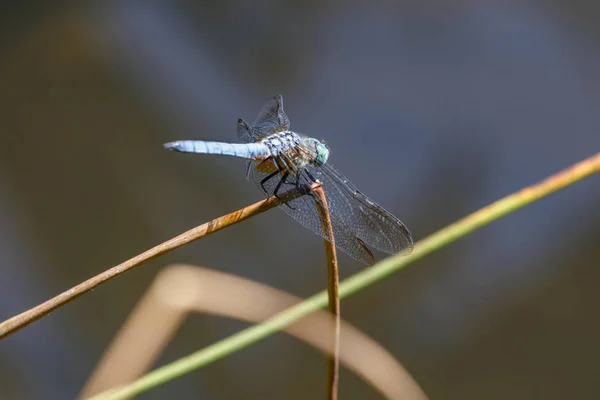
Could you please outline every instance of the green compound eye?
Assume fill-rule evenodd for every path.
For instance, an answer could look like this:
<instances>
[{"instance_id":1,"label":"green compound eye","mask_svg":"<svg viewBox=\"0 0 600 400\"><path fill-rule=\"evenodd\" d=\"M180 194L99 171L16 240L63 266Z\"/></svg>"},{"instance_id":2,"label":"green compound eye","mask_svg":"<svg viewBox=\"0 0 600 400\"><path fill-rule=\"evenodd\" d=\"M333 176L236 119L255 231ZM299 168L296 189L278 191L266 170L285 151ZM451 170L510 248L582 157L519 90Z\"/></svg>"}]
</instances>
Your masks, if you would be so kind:
<instances>
[{"instance_id":1,"label":"green compound eye","mask_svg":"<svg viewBox=\"0 0 600 400\"><path fill-rule=\"evenodd\" d=\"M306 140L314 145L315 151L316 153L314 158L311 163L315 166L320 166L326 163L329 155L329 151L327 147L322 143L318 140L313 138L307 138Z\"/></svg>"}]
</instances>

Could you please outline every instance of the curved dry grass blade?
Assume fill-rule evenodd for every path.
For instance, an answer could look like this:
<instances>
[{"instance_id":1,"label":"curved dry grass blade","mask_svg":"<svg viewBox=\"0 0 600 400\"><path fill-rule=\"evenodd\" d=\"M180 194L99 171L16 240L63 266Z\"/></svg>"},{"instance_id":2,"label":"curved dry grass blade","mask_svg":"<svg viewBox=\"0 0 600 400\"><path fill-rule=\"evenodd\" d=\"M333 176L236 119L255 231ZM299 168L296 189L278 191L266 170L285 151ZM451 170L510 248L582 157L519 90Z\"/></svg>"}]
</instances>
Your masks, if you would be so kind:
<instances>
[{"instance_id":1,"label":"curved dry grass blade","mask_svg":"<svg viewBox=\"0 0 600 400\"><path fill-rule=\"evenodd\" d=\"M258 323L301 301L301 299L274 288L227 273L200 267L185 265L175 265L165 269L158 274L147 293L140 301L105 353L80 396L84 397L133 380L150 368L188 313L206 313L238 319L253 323ZM426 400L426 396L410 375L383 347L351 325L342 321L340 355L341 362L389 399ZM322 332L331 331L336 323L328 312L319 311L287 327L286 332L327 353L331 350L331 339Z\"/></svg>"},{"instance_id":2,"label":"curved dry grass blade","mask_svg":"<svg viewBox=\"0 0 600 400\"><path fill-rule=\"evenodd\" d=\"M148 370L179 329L189 312L190 303L194 301L198 287L191 287L189 278L192 272L178 267L167 267L159 272L143 296L137 303L133 310L112 341L81 391L79 398L86 398L110 387L128 382L141 375Z\"/></svg>"},{"instance_id":3,"label":"curved dry grass blade","mask_svg":"<svg viewBox=\"0 0 600 400\"><path fill-rule=\"evenodd\" d=\"M327 392L327 398L330 400L338 400L339 372L340 309L339 288L339 273L337 255L335 247L335 241L326 197L321 186L311 189L320 200L315 202L321 222L322 228L326 233L325 237L331 238L328 240L324 240L326 253L328 277L328 310L333 315L334 323L331 341L331 350L328 357Z\"/></svg>"},{"instance_id":4,"label":"curved dry grass blade","mask_svg":"<svg viewBox=\"0 0 600 400\"><path fill-rule=\"evenodd\" d=\"M103 283L120 275L154 258L213 233L266 211L280 204L294 199L305 194L294 190L283 195L279 199L273 196L236 211L203 224L156 246L83 282L45 302L22 313L0 323L0 340L32 323Z\"/></svg>"}]
</instances>

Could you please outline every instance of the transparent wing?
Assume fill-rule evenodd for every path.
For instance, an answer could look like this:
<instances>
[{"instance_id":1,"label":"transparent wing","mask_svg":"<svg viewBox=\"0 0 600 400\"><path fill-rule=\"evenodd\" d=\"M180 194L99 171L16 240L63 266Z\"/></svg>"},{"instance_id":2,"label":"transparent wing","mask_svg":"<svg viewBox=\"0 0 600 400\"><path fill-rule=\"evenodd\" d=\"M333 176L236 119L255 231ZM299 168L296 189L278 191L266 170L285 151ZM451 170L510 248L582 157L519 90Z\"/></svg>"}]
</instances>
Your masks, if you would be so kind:
<instances>
[{"instance_id":1,"label":"transparent wing","mask_svg":"<svg viewBox=\"0 0 600 400\"><path fill-rule=\"evenodd\" d=\"M412 251L413 243L411 233L401 221L382 207L374 202L362 193L330 164L326 163L320 167L311 169L312 175L323 183L331 215L343 220L347 228L368 245L390 254L402 253L407 254Z\"/></svg>"},{"instance_id":2,"label":"transparent wing","mask_svg":"<svg viewBox=\"0 0 600 400\"><path fill-rule=\"evenodd\" d=\"M254 132L250 126L242 119L238 119L237 127L237 131L239 139L245 143L251 143L256 142L264 138L256 134L258 132Z\"/></svg>"},{"instance_id":3,"label":"transparent wing","mask_svg":"<svg viewBox=\"0 0 600 400\"><path fill-rule=\"evenodd\" d=\"M339 250L349 255L357 260L369 265L373 264L374 258L372 254L362 241L346 224L341 212L332 210L332 203L329 203L329 196L325 187L325 191L330 211L335 244ZM317 196L307 194L279 206L285 212L305 227L327 240L331 240L325 231L323 231L315 202L319 201ZM274 177L264 183L264 191L261 185L261 181L267 177L270 173L256 168L256 163L250 166L249 175L258 188L270 196L281 179L280 174ZM295 177L290 176L282 186L279 192L280 196L291 190L296 190L296 184ZM310 186L312 183L304 173L300 173L300 183L301 187Z\"/></svg>"},{"instance_id":4,"label":"transparent wing","mask_svg":"<svg viewBox=\"0 0 600 400\"><path fill-rule=\"evenodd\" d=\"M283 99L282 95L275 96L264 105L260 111L253 125L254 126L261 124L267 121L275 121L279 122L281 126L285 126L288 130L290 121L289 119L283 110Z\"/></svg>"},{"instance_id":5,"label":"transparent wing","mask_svg":"<svg viewBox=\"0 0 600 400\"><path fill-rule=\"evenodd\" d=\"M281 95L277 95L264 105L259 114L252 127L253 130L260 134L268 135L274 133L282 131L289 130L290 125L290 121L283 109L283 99Z\"/></svg>"},{"instance_id":6,"label":"transparent wing","mask_svg":"<svg viewBox=\"0 0 600 400\"><path fill-rule=\"evenodd\" d=\"M283 99L281 95L277 95L264 105L259 114L252 127L251 127L243 120L239 118L237 127L238 137L245 143L257 142L272 134L283 131L289 130L290 122L288 117L283 110Z\"/></svg>"}]
</instances>

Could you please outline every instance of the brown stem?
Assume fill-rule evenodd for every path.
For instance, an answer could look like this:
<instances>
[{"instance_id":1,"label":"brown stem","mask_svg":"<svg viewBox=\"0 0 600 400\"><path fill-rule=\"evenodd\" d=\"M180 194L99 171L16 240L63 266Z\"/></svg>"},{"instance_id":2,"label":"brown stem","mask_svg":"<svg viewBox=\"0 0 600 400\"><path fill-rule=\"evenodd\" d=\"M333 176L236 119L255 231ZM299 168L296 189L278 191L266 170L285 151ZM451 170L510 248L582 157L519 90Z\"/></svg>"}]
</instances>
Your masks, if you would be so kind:
<instances>
[{"instance_id":1,"label":"brown stem","mask_svg":"<svg viewBox=\"0 0 600 400\"><path fill-rule=\"evenodd\" d=\"M331 351L328 357L328 368L327 399L332 400L337 400L338 396L339 375L340 335L340 309L339 286L339 274L337 257L333 232L330 216L326 199L322 187L313 187L313 191L320 200L316 202L322 228L326 235L329 239L324 241L326 253L328 274L328 308L334 319L334 326L331 345Z\"/></svg>"},{"instance_id":2,"label":"brown stem","mask_svg":"<svg viewBox=\"0 0 600 400\"><path fill-rule=\"evenodd\" d=\"M177 236L146 251L85 281L62 293L22 313L0 323L0 340L48 314L101 284L126 272L154 258L220 230L266 211L280 204L291 200L304 194L294 190L285 194L279 200L273 196L201 225Z\"/></svg>"}]
</instances>

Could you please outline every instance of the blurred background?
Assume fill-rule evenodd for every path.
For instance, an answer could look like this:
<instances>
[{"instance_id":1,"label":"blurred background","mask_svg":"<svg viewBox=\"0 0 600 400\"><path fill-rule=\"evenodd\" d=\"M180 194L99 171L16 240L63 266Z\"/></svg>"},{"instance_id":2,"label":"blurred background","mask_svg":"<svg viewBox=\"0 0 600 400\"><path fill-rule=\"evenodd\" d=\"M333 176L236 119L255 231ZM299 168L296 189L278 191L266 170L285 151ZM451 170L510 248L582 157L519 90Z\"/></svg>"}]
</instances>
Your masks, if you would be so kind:
<instances>
[{"instance_id":1,"label":"blurred background","mask_svg":"<svg viewBox=\"0 0 600 400\"><path fill-rule=\"evenodd\" d=\"M351 2L226 0L218 2L13 2L0 6L0 321L13 316L104 270L194 226L263 198L245 178L243 160L214 156L186 156L163 151L162 142L180 139L236 141L236 118L253 121L264 102L281 92L293 129L327 141L331 149L330 161L365 193L403 220L418 240L474 210L597 152L600 147L600 3L592 1L401 1ZM600 397L597 305L600 279L600 178L594 176L495 223L342 302L342 317L374 338L400 360L432 399L591 399ZM188 262L236 274L306 298L327 286L322 240L279 211L271 211L160 258L97 289L0 343L0 399L60 399L75 397L111 339L161 267L174 262ZM280 334L140 397L148 399L177 398L230 399L244 398L303 399L323 397L325 386L325 357L301 342ZM198 315L188 320L158 361L160 366L241 330L245 323ZM340 394L343 399L380 398L374 390L342 368ZM340 254L344 278L364 266Z\"/></svg>"}]
</instances>

